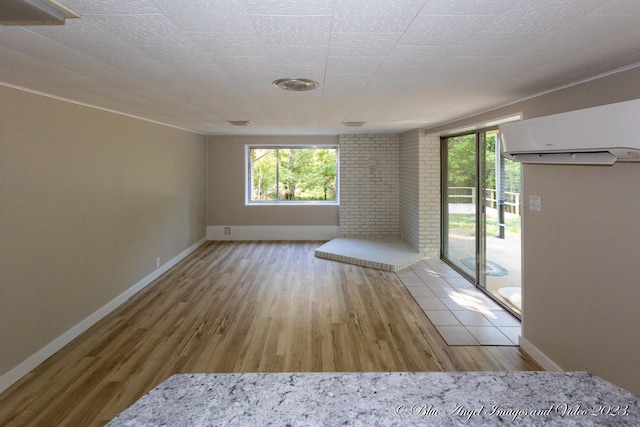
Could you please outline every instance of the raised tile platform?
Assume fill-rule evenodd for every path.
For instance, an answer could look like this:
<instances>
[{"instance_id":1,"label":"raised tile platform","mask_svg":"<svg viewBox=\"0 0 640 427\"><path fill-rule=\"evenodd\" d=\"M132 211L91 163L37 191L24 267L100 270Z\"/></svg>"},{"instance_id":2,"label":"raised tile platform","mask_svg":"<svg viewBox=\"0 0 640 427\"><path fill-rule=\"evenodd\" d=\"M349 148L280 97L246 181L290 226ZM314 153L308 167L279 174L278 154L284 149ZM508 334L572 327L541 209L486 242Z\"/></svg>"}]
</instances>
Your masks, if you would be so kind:
<instances>
[{"instance_id":1,"label":"raised tile platform","mask_svg":"<svg viewBox=\"0 0 640 427\"><path fill-rule=\"evenodd\" d=\"M399 237L385 237L383 238L336 238L316 249L315 254L316 257L377 269L394 272L407 267L421 260L420 253Z\"/></svg>"},{"instance_id":2,"label":"raised tile platform","mask_svg":"<svg viewBox=\"0 0 640 427\"><path fill-rule=\"evenodd\" d=\"M640 398L598 377L582 372L463 372L377 373L362 373L182 374L173 376L152 390L110 422L108 426L262 426L266 425L315 426L340 425L359 426L487 426L500 425L537 426L640 426Z\"/></svg>"}]
</instances>

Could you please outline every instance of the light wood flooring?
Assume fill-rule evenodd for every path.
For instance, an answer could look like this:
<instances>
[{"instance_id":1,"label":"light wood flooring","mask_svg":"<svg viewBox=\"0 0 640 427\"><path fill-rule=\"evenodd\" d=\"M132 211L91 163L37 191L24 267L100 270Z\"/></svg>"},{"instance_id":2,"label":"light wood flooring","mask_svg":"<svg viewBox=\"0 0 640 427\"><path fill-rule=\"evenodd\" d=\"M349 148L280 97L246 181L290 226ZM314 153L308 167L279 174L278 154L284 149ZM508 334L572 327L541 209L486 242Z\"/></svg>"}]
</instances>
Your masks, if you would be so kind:
<instances>
[{"instance_id":1,"label":"light wood flooring","mask_svg":"<svg viewBox=\"0 0 640 427\"><path fill-rule=\"evenodd\" d=\"M0 425L67 425L74 426L103 425L152 388L174 373L247 372L454 371L542 370L516 347L447 346L396 274L317 258L313 252L323 242L208 242L168 272L88 330L13 386L0 395Z\"/></svg>"}]
</instances>

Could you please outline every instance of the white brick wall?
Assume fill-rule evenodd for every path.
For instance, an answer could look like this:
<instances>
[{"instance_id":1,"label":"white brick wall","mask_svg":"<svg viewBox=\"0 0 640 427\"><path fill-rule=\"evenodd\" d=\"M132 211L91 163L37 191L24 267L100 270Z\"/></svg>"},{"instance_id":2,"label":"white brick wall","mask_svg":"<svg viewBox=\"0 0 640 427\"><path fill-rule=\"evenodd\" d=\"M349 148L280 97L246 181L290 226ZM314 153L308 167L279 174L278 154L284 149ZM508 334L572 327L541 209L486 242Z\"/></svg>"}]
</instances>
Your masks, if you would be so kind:
<instances>
[{"instance_id":1,"label":"white brick wall","mask_svg":"<svg viewBox=\"0 0 640 427\"><path fill-rule=\"evenodd\" d=\"M415 248L426 258L436 258L440 256L440 141L438 136L426 136L423 130L414 130L398 135L340 135L340 236L348 237L400 236ZM369 159L377 160L377 168L369 167Z\"/></svg>"},{"instance_id":2,"label":"white brick wall","mask_svg":"<svg viewBox=\"0 0 640 427\"><path fill-rule=\"evenodd\" d=\"M414 130L400 135L399 140L400 193L399 208L400 236L417 250L421 249L420 248L419 230L420 232L419 211L420 171L419 146L419 130Z\"/></svg>"},{"instance_id":3,"label":"white brick wall","mask_svg":"<svg viewBox=\"0 0 640 427\"><path fill-rule=\"evenodd\" d=\"M399 135L399 142L400 195L399 204L399 213L400 233L401 237L421 252L422 256L428 258L437 258L440 254L440 142L438 136L425 136L422 130L414 130Z\"/></svg>"},{"instance_id":4,"label":"white brick wall","mask_svg":"<svg viewBox=\"0 0 640 427\"><path fill-rule=\"evenodd\" d=\"M339 140L340 172L340 235L346 237L399 236L399 152L398 135L342 135ZM371 162L378 162L372 167Z\"/></svg>"},{"instance_id":5,"label":"white brick wall","mask_svg":"<svg viewBox=\"0 0 640 427\"><path fill-rule=\"evenodd\" d=\"M421 185L420 189L419 216L419 221L421 225L419 234L420 250L423 257L432 258L439 258L441 246L441 191L440 140L439 136L425 135L421 131L419 155L421 176L420 181Z\"/></svg>"}]
</instances>

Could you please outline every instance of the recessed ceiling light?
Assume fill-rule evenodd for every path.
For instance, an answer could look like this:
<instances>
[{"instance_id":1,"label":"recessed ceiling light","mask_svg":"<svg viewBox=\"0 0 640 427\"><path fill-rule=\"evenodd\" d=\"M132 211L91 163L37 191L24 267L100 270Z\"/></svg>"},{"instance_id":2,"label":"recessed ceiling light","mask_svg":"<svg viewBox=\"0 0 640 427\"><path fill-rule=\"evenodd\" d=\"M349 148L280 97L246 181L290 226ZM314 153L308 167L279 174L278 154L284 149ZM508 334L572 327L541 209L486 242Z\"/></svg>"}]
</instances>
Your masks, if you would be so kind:
<instances>
[{"instance_id":1,"label":"recessed ceiling light","mask_svg":"<svg viewBox=\"0 0 640 427\"><path fill-rule=\"evenodd\" d=\"M227 122L235 126L252 126L253 124L254 123L248 120L243 120L239 121L229 121Z\"/></svg>"},{"instance_id":2,"label":"recessed ceiling light","mask_svg":"<svg viewBox=\"0 0 640 427\"><path fill-rule=\"evenodd\" d=\"M284 90L293 91L302 91L313 90L319 86L318 82L309 79L295 78L284 78L276 80L271 84L276 87Z\"/></svg>"},{"instance_id":3,"label":"recessed ceiling light","mask_svg":"<svg viewBox=\"0 0 640 427\"><path fill-rule=\"evenodd\" d=\"M349 121L345 121L347 122L343 122L343 125L350 127L358 127L362 126L367 122L361 122Z\"/></svg>"}]
</instances>

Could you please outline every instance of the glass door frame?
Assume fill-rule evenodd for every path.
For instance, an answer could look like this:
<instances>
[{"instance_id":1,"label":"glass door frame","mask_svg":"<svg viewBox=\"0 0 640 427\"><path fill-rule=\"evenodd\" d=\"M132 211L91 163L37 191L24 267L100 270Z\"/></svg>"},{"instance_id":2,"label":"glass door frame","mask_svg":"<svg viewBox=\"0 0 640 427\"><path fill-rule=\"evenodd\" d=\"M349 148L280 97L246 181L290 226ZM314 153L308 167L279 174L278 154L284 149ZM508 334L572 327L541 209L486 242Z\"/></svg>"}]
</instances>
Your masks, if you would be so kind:
<instances>
[{"instance_id":1,"label":"glass door frame","mask_svg":"<svg viewBox=\"0 0 640 427\"><path fill-rule=\"evenodd\" d=\"M498 304L520 320L521 315L516 312L489 292L486 287L486 210L485 191L486 147L486 133L497 131L499 127L495 126L454 134L445 135L440 137L441 172L441 259L468 280L477 288ZM475 276L461 268L445 256L449 251L449 214L448 175L449 158L448 139L466 135L475 135L475 171L476 177L475 198L474 202L476 207L475 212ZM499 150L500 138L498 133L496 140L496 150Z\"/></svg>"},{"instance_id":2,"label":"glass door frame","mask_svg":"<svg viewBox=\"0 0 640 427\"><path fill-rule=\"evenodd\" d=\"M442 209L441 232L441 259L470 281L477 287L479 283L477 278L460 268L451 260L445 257L445 254L449 253L448 246L449 241L448 237L449 233L449 212L448 208L449 204L449 195L446 189L448 189L448 177L449 153L447 139L462 136L471 135L475 134L475 172L476 181L475 186L478 190L480 177L480 167L479 160L481 157L479 152L480 140L480 132L474 131L448 135L441 137L441 202ZM480 207L481 198L480 191L476 191L473 202L476 207L475 212L476 233L475 242L475 268L476 274L481 271L479 269L483 263L480 259L482 245L479 241L480 230L477 228L481 224ZM484 275L484 266L482 272Z\"/></svg>"}]
</instances>

